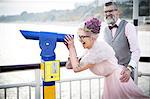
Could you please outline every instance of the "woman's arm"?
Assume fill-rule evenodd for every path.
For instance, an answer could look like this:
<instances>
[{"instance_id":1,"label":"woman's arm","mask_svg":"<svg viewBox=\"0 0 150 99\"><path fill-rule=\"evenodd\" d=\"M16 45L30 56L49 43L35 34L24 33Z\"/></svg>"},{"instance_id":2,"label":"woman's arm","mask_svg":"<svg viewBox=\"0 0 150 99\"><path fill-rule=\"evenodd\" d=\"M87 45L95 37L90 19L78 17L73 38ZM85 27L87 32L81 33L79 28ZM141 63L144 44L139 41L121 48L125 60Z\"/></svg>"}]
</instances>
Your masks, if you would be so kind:
<instances>
[{"instance_id":1,"label":"woman's arm","mask_svg":"<svg viewBox=\"0 0 150 99\"><path fill-rule=\"evenodd\" d=\"M76 49L75 49L73 37L72 37L69 35L68 34L65 38L65 42L67 42L68 46L69 53L70 57L71 64L74 71L75 72L79 72L87 69L93 66L95 65L93 64L89 64L82 66L78 65L80 64L78 59L77 56Z\"/></svg>"},{"instance_id":2,"label":"woman's arm","mask_svg":"<svg viewBox=\"0 0 150 99\"><path fill-rule=\"evenodd\" d=\"M81 67L79 61L76 56L77 55L76 52L75 46L74 48L70 48L69 51L71 63L73 68L74 72L79 72L87 69L94 66L96 64L89 64L82 66Z\"/></svg>"},{"instance_id":3,"label":"woman's arm","mask_svg":"<svg viewBox=\"0 0 150 99\"><path fill-rule=\"evenodd\" d=\"M85 70L89 68L94 66L96 64L88 64L86 65L80 66L73 68L74 72L80 72Z\"/></svg>"}]
</instances>

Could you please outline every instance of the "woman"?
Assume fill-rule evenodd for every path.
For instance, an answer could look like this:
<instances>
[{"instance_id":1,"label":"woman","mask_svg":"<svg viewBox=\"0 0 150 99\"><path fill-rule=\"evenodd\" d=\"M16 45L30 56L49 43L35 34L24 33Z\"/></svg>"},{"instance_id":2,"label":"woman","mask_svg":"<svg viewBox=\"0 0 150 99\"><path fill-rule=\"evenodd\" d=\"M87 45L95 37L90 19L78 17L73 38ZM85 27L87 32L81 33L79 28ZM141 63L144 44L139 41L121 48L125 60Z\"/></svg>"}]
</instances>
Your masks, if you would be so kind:
<instances>
[{"instance_id":1,"label":"woman","mask_svg":"<svg viewBox=\"0 0 150 99\"><path fill-rule=\"evenodd\" d=\"M123 68L123 66L119 66L117 63L117 59L115 57L115 53L113 49L106 43L97 39L100 31L101 22L96 18L92 18L84 23L84 27L79 28L78 33L80 41L85 49L87 49L87 51L81 59L80 62L77 58L76 49L75 49L73 37L69 35L66 36L65 39L66 44L69 51L71 64L67 64L67 68L71 68L75 71L73 72L80 72L87 69L90 69L90 71L97 75L105 77L103 97L103 99L149 99L150 97L144 95L142 92L136 85L130 77L129 81L126 83L122 83L120 80L120 74Z\"/></svg>"}]
</instances>

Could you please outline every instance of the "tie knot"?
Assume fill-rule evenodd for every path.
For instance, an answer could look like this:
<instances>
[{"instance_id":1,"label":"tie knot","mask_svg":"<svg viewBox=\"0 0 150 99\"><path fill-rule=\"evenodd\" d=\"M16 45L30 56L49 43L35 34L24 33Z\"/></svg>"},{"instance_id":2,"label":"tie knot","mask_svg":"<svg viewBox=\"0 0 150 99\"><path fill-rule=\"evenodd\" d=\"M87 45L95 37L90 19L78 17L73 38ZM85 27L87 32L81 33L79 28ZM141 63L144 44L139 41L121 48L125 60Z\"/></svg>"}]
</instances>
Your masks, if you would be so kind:
<instances>
[{"instance_id":1,"label":"tie knot","mask_svg":"<svg viewBox=\"0 0 150 99\"><path fill-rule=\"evenodd\" d=\"M116 24L112 26L109 26L109 28L110 30L114 28L118 28L118 26Z\"/></svg>"}]
</instances>

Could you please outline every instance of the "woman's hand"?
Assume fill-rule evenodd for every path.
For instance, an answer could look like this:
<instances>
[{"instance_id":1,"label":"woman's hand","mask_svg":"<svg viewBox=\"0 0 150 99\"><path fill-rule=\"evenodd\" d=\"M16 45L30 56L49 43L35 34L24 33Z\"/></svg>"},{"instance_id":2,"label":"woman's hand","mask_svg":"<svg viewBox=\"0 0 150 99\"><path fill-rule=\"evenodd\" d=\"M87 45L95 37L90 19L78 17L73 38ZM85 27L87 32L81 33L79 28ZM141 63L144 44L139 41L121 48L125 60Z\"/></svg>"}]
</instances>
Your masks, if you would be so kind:
<instances>
[{"instance_id":1,"label":"woman's hand","mask_svg":"<svg viewBox=\"0 0 150 99\"><path fill-rule=\"evenodd\" d=\"M80 72L81 71L81 67L79 66L75 66L77 67L73 67L73 71L76 72Z\"/></svg>"},{"instance_id":2,"label":"woman's hand","mask_svg":"<svg viewBox=\"0 0 150 99\"><path fill-rule=\"evenodd\" d=\"M66 45L68 49L73 48L74 48L74 39L72 35L66 35L64 40L65 40L64 44Z\"/></svg>"}]
</instances>

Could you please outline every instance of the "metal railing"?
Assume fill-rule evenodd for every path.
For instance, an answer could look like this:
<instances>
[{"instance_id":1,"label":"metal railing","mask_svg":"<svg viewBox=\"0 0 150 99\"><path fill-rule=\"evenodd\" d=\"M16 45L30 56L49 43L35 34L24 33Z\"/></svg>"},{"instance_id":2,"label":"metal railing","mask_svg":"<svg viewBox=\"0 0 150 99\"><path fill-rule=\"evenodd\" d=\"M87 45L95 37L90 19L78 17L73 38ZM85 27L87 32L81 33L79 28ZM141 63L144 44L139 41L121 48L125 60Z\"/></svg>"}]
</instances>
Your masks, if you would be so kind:
<instances>
[{"instance_id":1,"label":"metal railing","mask_svg":"<svg viewBox=\"0 0 150 99\"><path fill-rule=\"evenodd\" d=\"M96 99L101 99L97 97L102 97L101 96L101 92L102 93L103 86L101 86L101 83L103 79L103 77L89 77L87 78L71 79L66 79L59 81L56 82L56 94L57 92L56 96L57 98L55 99L67 99L68 96L68 99L72 99L74 98L72 97L77 97L75 98L74 99L77 99L78 96L79 99L92 99L92 97L96 97L98 98ZM36 82L30 82L28 83L11 84L4 85L0 85L0 89L3 94L3 98L2 95L0 98L3 99L10 99L7 97L10 97L8 92L6 91L12 88L16 91L16 95L14 95L13 99L21 99L20 96L20 92L21 94L20 88L26 87L28 90L28 99L36 99L33 95L32 97L32 93L35 93L31 91L33 87L35 89L37 86ZM97 85L95 85L98 91L97 92L97 96L92 96L92 92L91 91L93 87L92 85L93 81L94 79L94 83L97 82ZM87 93L85 94L85 93L83 94L84 91L82 90L86 90ZM85 87L84 85L86 81L87 85L86 83L87 86ZM42 89L42 84L40 85L41 87ZM42 99L42 95L41 94L41 99ZM43 89L39 90L42 91L42 90ZM69 91L64 91L67 90ZM83 97L85 96L85 98ZM25 99L24 97L23 99ZM93 98L95 99L97 98L95 98ZM77 92L79 93L76 93ZM66 93L68 94L65 94Z\"/></svg>"},{"instance_id":2,"label":"metal railing","mask_svg":"<svg viewBox=\"0 0 150 99\"><path fill-rule=\"evenodd\" d=\"M16 94L17 95L14 95L13 99L15 98L16 99L21 99L19 98L20 88L27 87L28 85L29 90L28 88L29 93L28 91L29 95L29 99L31 99L31 89L32 87L36 87L36 83L34 82L30 82L32 83L24 83L14 84L0 85L0 91L1 89L0 93L1 91L0 95L1 93L0 99L10 99L7 97L10 97L7 92L7 90L11 89L15 89L17 90L13 90ZM15 91L16 91L17 92L15 92ZM2 95L3 95L3 96L2 97Z\"/></svg>"},{"instance_id":3,"label":"metal railing","mask_svg":"<svg viewBox=\"0 0 150 99\"><path fill-rule=\"evenodd\" d=\"M56 84L56 99L100 99L103 89L103 77L87 77L87 78L63 79L65 80L57 81ZM42 85L40 82L39 69L39 64L32 64L28 65L22 65L6 66L1 66L0 69L0 73L13 71L20 70L31 69L35 69L35 80L36 81L27 83L11 84L4 84L0 85L0 99L42 99ZM150 73L143 73L139 72L138 75L138 77L147 77L149 78L145 80L148 81L148 85L147 89L149 92L146 94L150 96L150 77ZM27 87L26 98L22 97L24 98L21 97L22 90L20 89L24 87ZM13 97L10 96L9 91L10 89L14 89L16 91L13 91ZM141 61L150 62L150 58L146 58L146 60L143 58L141 58ZM63 62L61 62L61 67L63 67L65 63ZM93 81L94 79L94 83ZM85 82L87 83L84 83Z\"/></svg>"},{"instance_id":4,"label":"metal railing","mask_svg":"<svg viewBox=\"0 0 150 99\"><path fill-rule=\"evenodd\" d=\"M103 77L88 77L86 78L70 79L66 79L59 81L56 82L56 99L101 99L100 96L101 98L103 87L102 85L103 81ZM28 99L37 99L33 96L32 96L34 92L35 92L35 96L37 94L35 91L36 91L36 87L38 87L37 83L35 82L32 82L28 83L22 83L16 84L0 85L0 92L3 93L3 97L1 94L0 98L3 99L9 99L9 97L11 97L7 91L12 88L15 90L15 94L13 98L10 99L21 99L23 99L22 98L20 98L20 94L21 92L20 88L27 87L25 88L29 90L28 91L26 95L28 95ZM149 86L148 90L150 90L150 73L148 73L144 74L140 73L140 76L145 76L149 77ZM42 84L40 84L40 88L41 88L40 92L38 92L38 93L42 92ZM150 95L150 92L147 94ZM40 95L41 99L42 99L42 94L41 97ZM34 89L34 91L33 90L31 89Z\"/></svg>"},{"instance_id":5,"label":"metal railing","mask_svg":"<svg viewBox=\"0 0 150 99\"><path fill-rule=\"evenodd\" d=\"M101 83L103 82L103 77L89 77L85 78L71 79L60 80L62 81L57 82L56 87L58 88L57 91L58 89L57 99L68 99L66 98L71 99L92 99L92 97L94 97L93 99L100 99L103 87ZM95 89L97 90L93 90L96 92L91 91L94 89ZM96 84L93 84L94 83Z\"/></svg>"}]
</instances>

